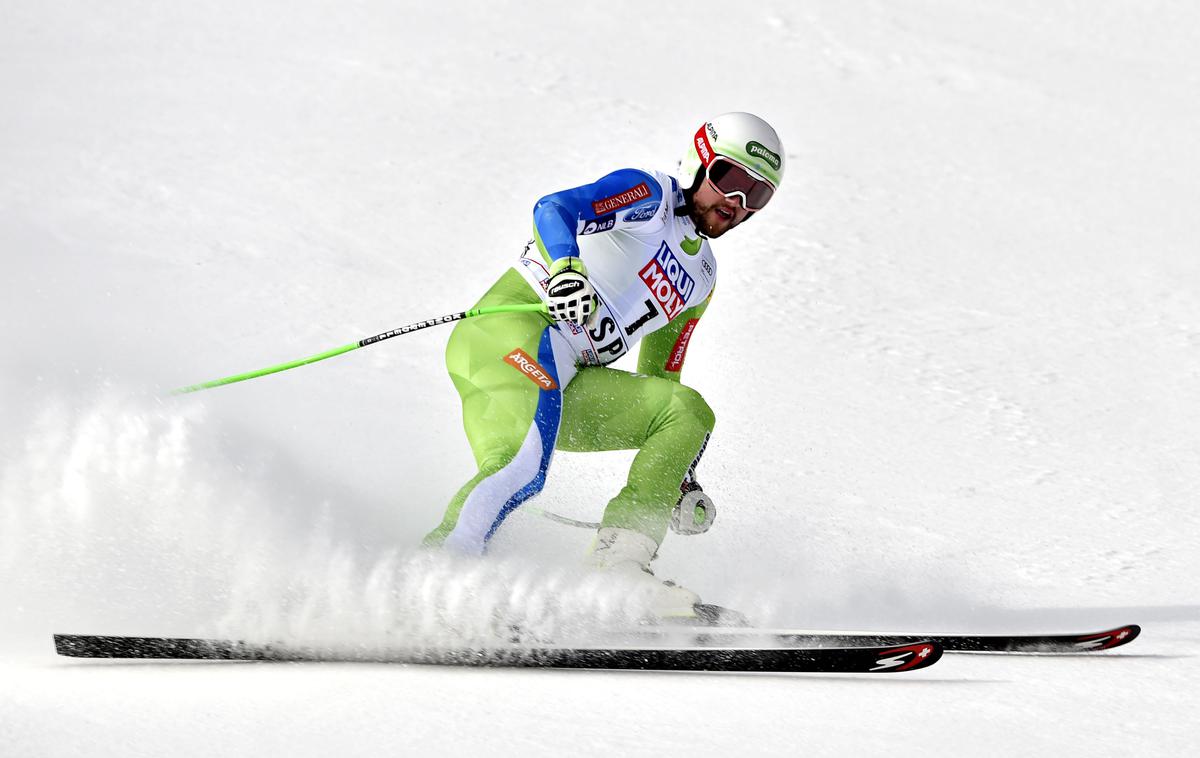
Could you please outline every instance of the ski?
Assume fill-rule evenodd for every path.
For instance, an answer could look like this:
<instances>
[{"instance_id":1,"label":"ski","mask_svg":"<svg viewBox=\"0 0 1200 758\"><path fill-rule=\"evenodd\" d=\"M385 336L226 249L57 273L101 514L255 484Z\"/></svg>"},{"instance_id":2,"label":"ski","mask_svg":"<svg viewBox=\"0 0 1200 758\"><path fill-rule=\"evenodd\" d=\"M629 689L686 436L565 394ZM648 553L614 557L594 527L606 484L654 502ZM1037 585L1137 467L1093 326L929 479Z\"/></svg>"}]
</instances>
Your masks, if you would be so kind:
<instances>
[{"instance_id":1,"label":"ski","mask_svg":"<svg viewBox=\"0 0 1200 758\"><path fill-rule=\"evenodd\" d=\"M738 641L796 646L807 649L819 649L824 647L899 646L924 641L935 643L946 652L1001 653L1086 653L1112 649L1132 642L1141 632L1140 626L1132 624L1104 631L1080 633L1042 634L938 634L812 630L764 629L725 627L683 627L633 631L633 636L665 638L683 634L695 645L727 644Z\"/></svg>"},{"instance_id":2,"label":"ski","mask_svg":"<svg viewBox=\"0 0 1200 758\"><path fill-rule=\"evenodd\" d=\"M251 643L233 640L55 634L54 639L58 655L83 658L321 662L367 662L489 667L664 671L860 673L885 673L918 670L935 664L943 654L940 645L924 641L911 641L898 645L814 649L765 647L747 648L615 648L501 647L453 649L435 648L354 648L340 649Z\"/></svg>"}]
</instances>

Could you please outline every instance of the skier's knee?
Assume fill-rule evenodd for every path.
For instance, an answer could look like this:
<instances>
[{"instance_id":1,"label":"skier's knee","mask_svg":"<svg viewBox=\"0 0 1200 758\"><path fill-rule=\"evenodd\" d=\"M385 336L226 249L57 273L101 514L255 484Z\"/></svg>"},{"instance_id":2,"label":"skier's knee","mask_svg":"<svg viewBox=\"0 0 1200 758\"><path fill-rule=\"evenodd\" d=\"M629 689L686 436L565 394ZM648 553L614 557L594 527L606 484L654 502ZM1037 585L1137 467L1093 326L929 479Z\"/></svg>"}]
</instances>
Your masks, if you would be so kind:
<instances>
[{"instance_id":1,"label":"skier's knee","mask_svg":"<svg viewBox=\"0 0 1200 758\"><path fill-rule=\"evenodd\" d=\"M498 473L509 466L517 457L519 450L513 449L499 449L489 451L477 460L478 466L478 478L482 479Z\"/></svg>"},{"instance_id":2,"label":"skier's knee","mask_svg":"<svg viewBox=\"0 0 1200 758\"><path fill-rule=\"evenodd\" d=\"M679 385L675 391L674 400L684 409L685 413L707 432L711 432L715 425L715 414L711 408L698 391L684 385Z\"/></svg>"}]
</instances>

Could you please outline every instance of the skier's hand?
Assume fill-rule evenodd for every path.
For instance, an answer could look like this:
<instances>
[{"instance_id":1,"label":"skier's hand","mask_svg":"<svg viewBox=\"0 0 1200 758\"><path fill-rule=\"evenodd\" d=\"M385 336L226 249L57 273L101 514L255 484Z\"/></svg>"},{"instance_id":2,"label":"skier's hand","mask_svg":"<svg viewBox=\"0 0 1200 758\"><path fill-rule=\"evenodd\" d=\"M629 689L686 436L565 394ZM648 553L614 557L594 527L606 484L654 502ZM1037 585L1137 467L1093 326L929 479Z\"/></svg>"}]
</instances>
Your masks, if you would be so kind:
<instances>
[{"instance_id":1,"label":"skier's hand","mask_svg":"<svg viewBox=\"0 0 1200 758\"><path fill-rule=\"evenodd\" d=\"M551 275L547 286L548 310L551 318L584 326L589 322L596 308L596 297L594 289L587 278L586 268L579 257L566 257L556 260L551 268Z\"/></svg>"}]
</instances>

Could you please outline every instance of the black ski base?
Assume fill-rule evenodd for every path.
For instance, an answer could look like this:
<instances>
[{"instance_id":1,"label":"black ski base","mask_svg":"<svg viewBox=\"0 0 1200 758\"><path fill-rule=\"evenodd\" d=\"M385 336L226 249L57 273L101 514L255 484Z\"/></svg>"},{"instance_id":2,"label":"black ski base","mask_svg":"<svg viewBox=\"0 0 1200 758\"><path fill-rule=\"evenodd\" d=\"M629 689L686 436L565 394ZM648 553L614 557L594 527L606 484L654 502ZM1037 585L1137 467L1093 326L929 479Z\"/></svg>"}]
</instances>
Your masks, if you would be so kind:
<instances>
[{"instance_id":1,"label":"black ski base","mask_svg":"<svg viewBox=\"0 0 1200 758\"><path fill-rule=\"evenodd\" d=\"M943 654L940 645L924 641L886 646L806 649L796 648L583 648L515 647L464 649L425 648L404 650L368 648L337 649L249 643L233 640L106 636L61 634L53 636L58 655L81 658L203 660L364 662L493 667L666 671L862 673L879 673L918 670L935 664Z\"/></svg>"}]
</instances>

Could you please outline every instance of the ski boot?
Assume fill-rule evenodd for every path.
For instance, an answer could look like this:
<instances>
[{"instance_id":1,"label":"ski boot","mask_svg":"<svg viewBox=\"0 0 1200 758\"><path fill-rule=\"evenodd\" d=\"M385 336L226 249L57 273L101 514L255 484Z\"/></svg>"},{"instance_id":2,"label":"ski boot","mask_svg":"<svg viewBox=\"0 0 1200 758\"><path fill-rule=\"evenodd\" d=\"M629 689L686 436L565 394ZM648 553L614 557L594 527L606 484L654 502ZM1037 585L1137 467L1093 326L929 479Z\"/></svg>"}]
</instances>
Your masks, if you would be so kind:
<instances>
[{"instance_id":1,"label":"ski boot","mask_svg":"<svg viewBox=\"0 0 1200 758\"><path fill-rule=\"evenodd\" d=\"M597 540L587 560L588 565L601 570L611 571L624 578L634 580L641 591L645 591L648 608L651 616L658 620L674 620L689 621L697 619L696 607L701 601L697 594L670 581L664 581L655 576L649 565L655 556L658 546L653 539L633 530L603 526L597 532Z\"/></svg>"}]
</instances>

